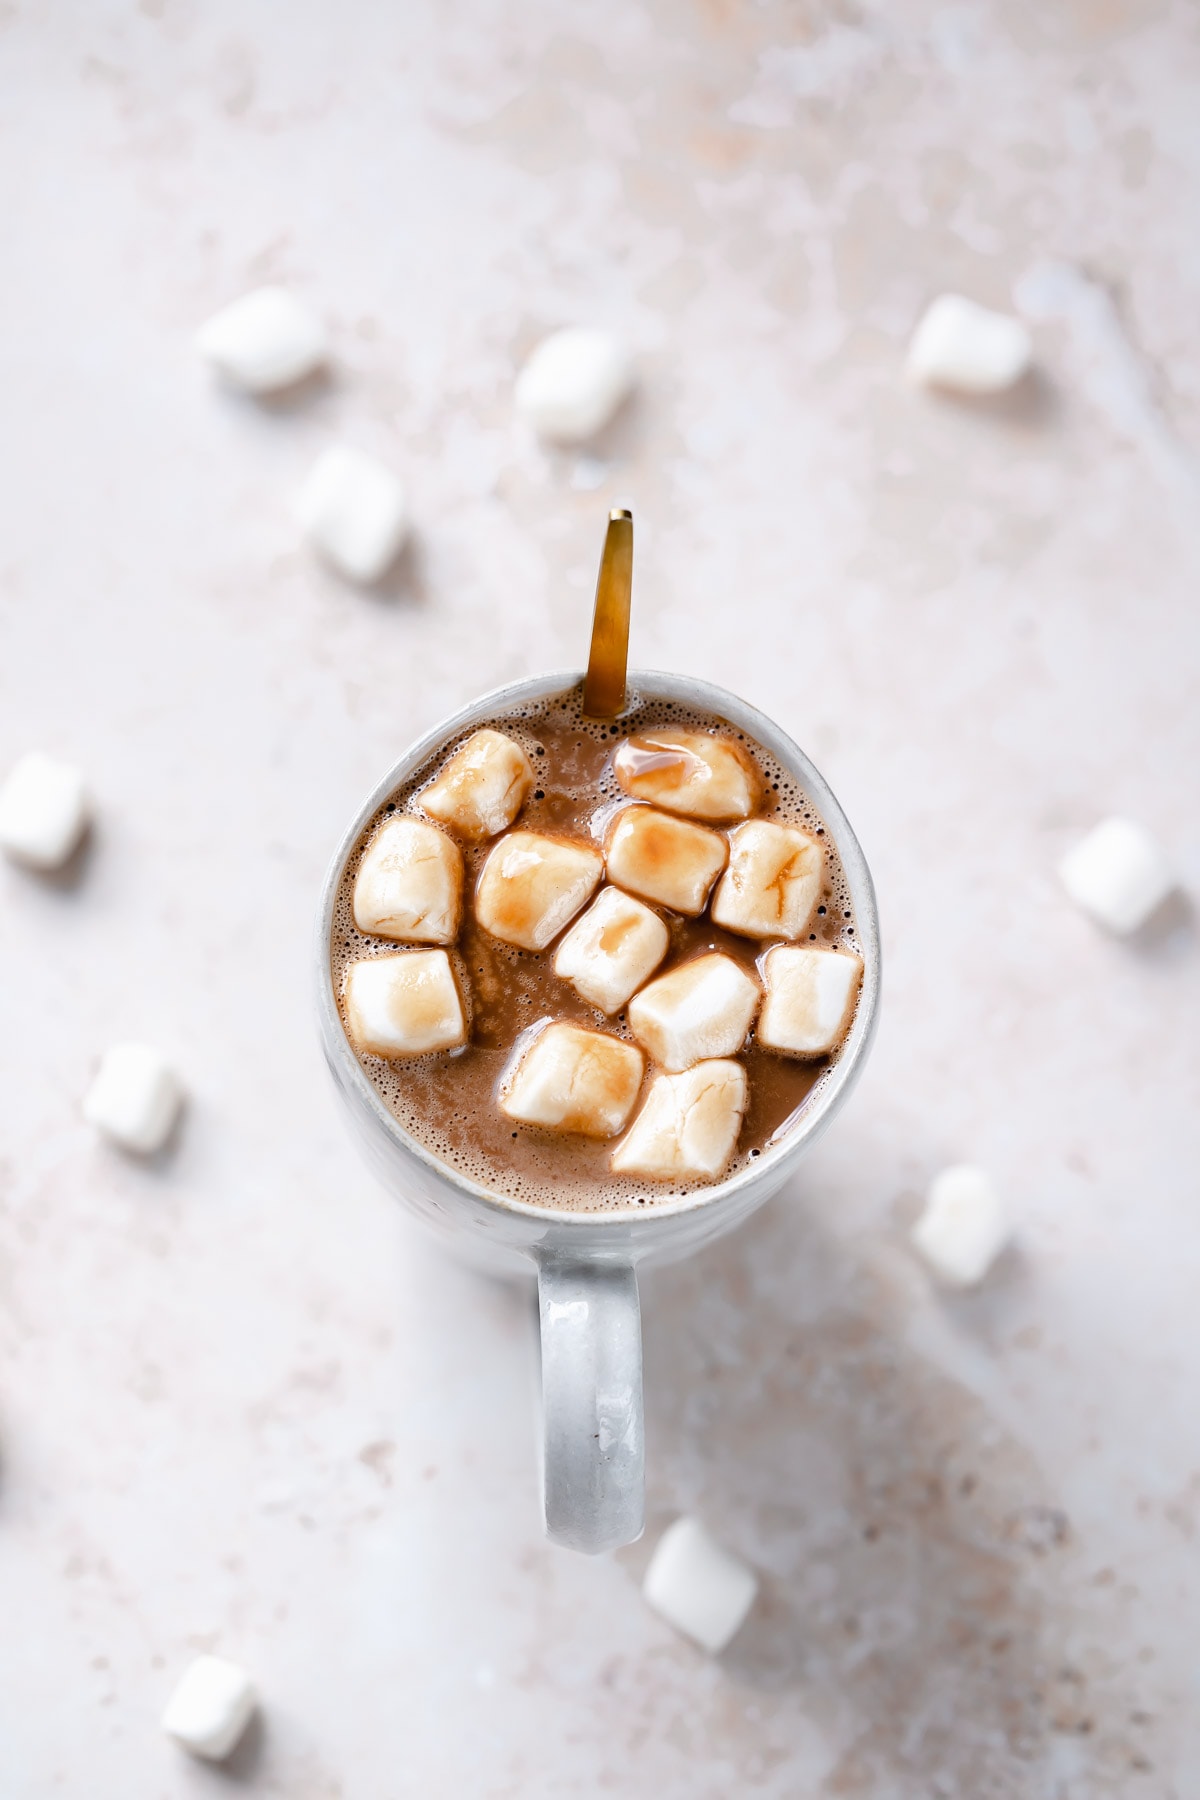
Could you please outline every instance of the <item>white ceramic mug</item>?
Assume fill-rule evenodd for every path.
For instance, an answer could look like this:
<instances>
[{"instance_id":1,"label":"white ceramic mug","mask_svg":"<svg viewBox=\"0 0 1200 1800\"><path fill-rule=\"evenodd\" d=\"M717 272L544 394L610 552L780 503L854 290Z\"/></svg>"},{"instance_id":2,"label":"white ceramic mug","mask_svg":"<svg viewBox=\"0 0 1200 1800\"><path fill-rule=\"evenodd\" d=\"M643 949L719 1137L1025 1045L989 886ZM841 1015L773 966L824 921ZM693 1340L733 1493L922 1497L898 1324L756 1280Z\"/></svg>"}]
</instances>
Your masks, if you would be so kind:
<instances>
[{"instance_id":1,"label":"white ceramic mug","mask_svg":"<svg viewBox=\"0 0 1200 1800\"><path fill-rule=\"evenodd\" d=\"M322 893L316 944L320 1029L325 1055L365 1156L392 1194L473 1262L500 1272L536 1268L541 1316L545 1523L553 1541L592 1554L634 1541L643 1528L644 1472L639 1266L677 1261L732 1230L778 1190L844 1102L869 1050L878 1014L880 959L876 902L867 863L839 805L818 771L779 727L740 699L697 678L633 671L628 680L629 700L664 700L716 714L757 740L794 775L821 815L843 864L865 967L858 1009L840 1054L811 1092L791 1129L749 1167L688 1197L604 1212L548 1209L504 1197L448 1167L404 1130L370 1083L346 1037L332 987L330 949L333 910L347 861L372 815L434 752L466 730L577 687L582 675L559 672L515 683L475 701L410 747L365 800L332 861Z\"/></svg>"}]
</instances>

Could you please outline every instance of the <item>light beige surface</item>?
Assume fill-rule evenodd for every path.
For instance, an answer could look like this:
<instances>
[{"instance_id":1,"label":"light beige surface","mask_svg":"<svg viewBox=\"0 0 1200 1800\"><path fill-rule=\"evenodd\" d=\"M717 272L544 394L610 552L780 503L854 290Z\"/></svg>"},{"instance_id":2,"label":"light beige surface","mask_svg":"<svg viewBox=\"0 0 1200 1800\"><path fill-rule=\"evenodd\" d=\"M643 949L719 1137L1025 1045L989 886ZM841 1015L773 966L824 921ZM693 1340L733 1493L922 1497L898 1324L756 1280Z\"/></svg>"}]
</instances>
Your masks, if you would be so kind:
<instances>
[{"instance_id":1,"label":"light beige surface","mask_svg":"<svg viewBox=\"0 0 1200 1800\"><path fill-rule=\"evenodd\" d=\"M1 30L4 222L0 762L38 744L89 771L100 825L75 886L1 873L3 1184L0 1194L0 1790L8 1800L187 1800L244 1790L296 1800L583 1796L1083 1800L1194 1795L1197 1787L1197 943L1182 906L1145 941L1110 943L1063 900L1051 871L1070 841L1107 811L1145 820L1197 888L1198 593L1200 22L1189 4L790 5L191 4L8 7ZM687 1507L762 1574L764 1598L724 1659L708 1663L643 1606L635 1583L649 1546L593 1563L547 1547L536 1522L530 1322L525 1298L479 1286L416 1241L344 1142L311 1033L307 941L323 859L367 786L412 736L487 685L580 657L604 509L620 500L638 514L634 658L722 680L786 722L832 778L877 869L888 957L884 1033L859 1097L801 1182L737 1241L646 1284L651 1532ZM344 589L301 548L288 504L314 457L335 436L384 457L411 490L416 543L379 597ZM513 369L544 330L575 320L619 328L636 346L643 390L595 455L545 456L511 422ZM1039 381L1011 400L971 408L908 390L899 377L907 335L928 298L948 286L1004 307L1018 284L1036 335ZM217 307L264 279L290 283L329 320L335 378L267 407L214 391L190 335ZM991 1168L1016 1217L1019 1246L980 1297L940 1302L905 1248L904 1227L937 1167L964 1158ZM161 1044L193 1094L176 1151L142 1169L95 1144L77 1105L104 1044L131 1035ZM157 1732L158 1711L194 1652L211 1647L248 1665L263 1691L266 1722L226 1777L188 1764Z\"/></svg>"}]
</instances>

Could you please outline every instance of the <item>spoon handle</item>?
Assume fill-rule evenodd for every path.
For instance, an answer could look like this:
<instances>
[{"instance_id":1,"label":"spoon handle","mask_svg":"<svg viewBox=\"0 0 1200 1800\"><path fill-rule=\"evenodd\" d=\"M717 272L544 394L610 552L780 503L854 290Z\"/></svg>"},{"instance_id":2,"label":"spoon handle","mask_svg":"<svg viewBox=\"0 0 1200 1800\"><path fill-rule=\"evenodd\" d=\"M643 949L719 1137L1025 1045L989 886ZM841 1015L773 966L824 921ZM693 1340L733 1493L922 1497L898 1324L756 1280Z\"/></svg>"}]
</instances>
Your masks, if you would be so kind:
<instances>
[{"instance_id":1,"label":"spoon handle","mask_svg":"<svg viewBox=\"0 0 1200 1800\"><path fill-rule=\"evenodd\" d=\"M594 718L616 718L625 705L633 557L633 523L631 511L616 508L610 512L598 577L588 667L584 686L583 713Z\"/></svg>"}]
</instances>

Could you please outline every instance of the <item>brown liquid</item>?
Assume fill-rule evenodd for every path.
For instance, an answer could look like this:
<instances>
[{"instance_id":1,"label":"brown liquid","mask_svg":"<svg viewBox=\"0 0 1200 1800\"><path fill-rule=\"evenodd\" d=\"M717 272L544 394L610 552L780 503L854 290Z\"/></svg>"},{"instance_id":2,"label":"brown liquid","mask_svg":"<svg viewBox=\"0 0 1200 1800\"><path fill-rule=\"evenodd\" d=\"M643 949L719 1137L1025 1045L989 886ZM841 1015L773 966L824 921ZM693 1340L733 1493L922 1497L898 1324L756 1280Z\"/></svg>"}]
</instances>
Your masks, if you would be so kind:
<instances>
[{"instance_id":1,"label":"brown liquid","mask_svg":"<svg viewBox=\"0 0 1200 1800\"><path fill-rule=\"evenodd\" d=\"M556 944L538 954L501 944L476 925L470 899L479 870L496 839L475 846L464 844L468 900L457 948L451 952L471 1017L471 1040L462 1051L396 1062L362 1054L361 1066L401 1125L449 1167L506 1197L554 1208L601 1210L702 1194L705 1184L682 1186L615 1177L608 1168L613 1142L565 1135L509 1121L496 1104L496 1088L519 1033L538 1021L554 1017L632 1040L624 1012L610 1018L588 1004L552 972ZM814 808L793 777L756 743L717 716L659 701L636 706L613 726L582 719L577 692L483 722L523 744L534 768L537 785L515 822L519 828L598 841L593 822L625 798L611 771L612 752L623 738L658 726L718 731L747 749L763 777L763 800L755 816L789 822L821 835L826 847L827 885L810 929L813 942L858 949L845 879L835 848ZM752 1036L741 1054L749 1084L749 1107L727 1176L748 1165L779 1134L827 1071L832 1058L800 1062L761 1050ZM348 965L367 956L394 953L400 946L361 934L354 925L351 895L362 852L388 813L419 812L415 797L479 725L448 741L369 822L343 872L331 937L331 975L339 1004ZM658 908L670 928L670 948L656 976L707 950L720 950L751 970L768 945L722 931L707 918L687 919Z\"/></svg>"}]
</instances>

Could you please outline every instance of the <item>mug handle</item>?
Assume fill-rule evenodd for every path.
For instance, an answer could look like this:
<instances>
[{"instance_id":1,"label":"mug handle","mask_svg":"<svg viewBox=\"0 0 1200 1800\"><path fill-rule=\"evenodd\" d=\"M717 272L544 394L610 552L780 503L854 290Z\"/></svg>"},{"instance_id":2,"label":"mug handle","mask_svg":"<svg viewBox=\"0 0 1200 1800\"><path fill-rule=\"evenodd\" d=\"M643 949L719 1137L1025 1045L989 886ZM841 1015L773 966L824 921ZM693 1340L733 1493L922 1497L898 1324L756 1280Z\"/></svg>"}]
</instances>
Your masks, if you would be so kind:
<instances>
[{"instance_id":1,"label":"mug handle","mask_svg":"<svg viewBox=\"0 0 1200 1800\"><path fill-rule=\"evenodd\" d=\"M644 1523L644 1451L640 1304L635 1269L627 1263L544 1256L538 1259L542 1375L544 1504L546 1532L553 1542L593 1555L631 1543L641 1535Z\"/></svg>"}]
</instances>

